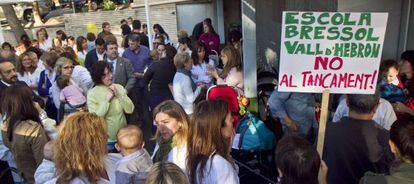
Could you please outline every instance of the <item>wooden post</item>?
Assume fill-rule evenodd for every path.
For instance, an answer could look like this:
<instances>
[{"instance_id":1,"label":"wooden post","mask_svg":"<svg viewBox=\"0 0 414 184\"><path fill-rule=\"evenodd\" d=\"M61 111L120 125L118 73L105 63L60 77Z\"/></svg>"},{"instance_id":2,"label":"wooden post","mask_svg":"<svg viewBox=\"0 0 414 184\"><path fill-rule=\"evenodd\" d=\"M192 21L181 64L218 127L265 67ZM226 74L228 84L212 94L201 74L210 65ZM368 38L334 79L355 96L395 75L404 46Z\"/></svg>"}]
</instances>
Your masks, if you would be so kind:
<instances>
[{"instance_id":1,"label":"wooden post","mask_svg":"<svg viewBox=\"0 0 414 184\"><path fill-rule=\"evenodd\" d=\"M325 89L323 92L322 98L321 109L321 114L320 118L318 135L317 144L317 150L321 157L322 158L323 149L325 137L326 124L328 119L329 98L329 89Z\"/></svg>"}]
</instances>

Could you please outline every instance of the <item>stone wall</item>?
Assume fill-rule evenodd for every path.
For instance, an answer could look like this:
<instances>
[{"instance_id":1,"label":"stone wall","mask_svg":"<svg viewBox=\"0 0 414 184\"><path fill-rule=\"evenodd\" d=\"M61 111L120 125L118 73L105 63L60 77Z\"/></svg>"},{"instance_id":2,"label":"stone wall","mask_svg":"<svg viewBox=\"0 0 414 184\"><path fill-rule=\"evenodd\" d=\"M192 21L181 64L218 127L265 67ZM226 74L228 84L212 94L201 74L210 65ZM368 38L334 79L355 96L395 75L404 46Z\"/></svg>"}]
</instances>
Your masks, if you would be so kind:
<instances>
[{"instance_id":1,"label":"stone wall","mask_svg":"<svg viewBox=\"0 0 414 184\"><path fill-rule=\"evenodd\" d=\"M95 24L98 30L98 34L102 30L101 26L103 22L109 22L111 25L111 31L118 39L119 44L122 40L121 36L120 21L129 17L133 17L135 19L139 19L142 23L146 23L145 7L136 7L136 8L124 10L116 11L104 11L83 13L69 14L65 14L65 30L68 35L76 36L86 36L87 32L87 26L90 24ZM177 19L175 13L175 3L166 4L156 5L150 7L150 21L152 25L148 28L152 28L153 24L157 23L161 25L170 36L171 41L177 41L176 33L177 35Z\"/></svg>"}]
</instances>

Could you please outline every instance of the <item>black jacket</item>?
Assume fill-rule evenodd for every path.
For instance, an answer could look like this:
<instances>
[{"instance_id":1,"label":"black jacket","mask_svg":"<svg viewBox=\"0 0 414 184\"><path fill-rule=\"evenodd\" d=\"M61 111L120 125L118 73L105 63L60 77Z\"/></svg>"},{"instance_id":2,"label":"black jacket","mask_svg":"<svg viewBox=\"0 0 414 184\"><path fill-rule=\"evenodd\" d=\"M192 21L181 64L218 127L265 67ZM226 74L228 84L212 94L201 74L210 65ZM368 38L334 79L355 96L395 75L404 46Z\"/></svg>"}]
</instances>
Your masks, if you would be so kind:
<instances>
[{"instance_id":1,"label":"black jacket","mask_svg":"<svg viewBox=\"0 0 414 184\"><path fill-rule=\"evenodd\" d=\"M98 62L98 57L96 52L96 48L88 52L85 58L85 60L84 64L86 68L87 68L90 73L93 65L93 64Z\"/></svg>"},{"instance_id":2,"label":"black jacket","mask_svg":"<svg viewBox=\"0 0 414 184\"><path fill-rule=\"evenodd\" d=\"M148 85L150 82L149 94L152 95L171 95L171 92L168 86L168 84L172 83L175 73L175 68L173 62L168 58L164 58L159 61L153 61L151 64L148 68L144 75L144 80Z\"/></svg>"},{"instance_id":3,"label":"black jacket","mask_svg":"<svg viewBox=\"0 0 414 184\"><path fill-rule=\"evenodd\" d=\"M389 135L388 131L380 127L373 121L361 120L349 117L344 117L338 122L331 122L327 124L323 154L323 159L326 163L329 169L327 180L329 184L357 184L365 172L369 171L377 173L387 173L393 159L393 155L388 145Z\"/></svg>"}]
</instances>

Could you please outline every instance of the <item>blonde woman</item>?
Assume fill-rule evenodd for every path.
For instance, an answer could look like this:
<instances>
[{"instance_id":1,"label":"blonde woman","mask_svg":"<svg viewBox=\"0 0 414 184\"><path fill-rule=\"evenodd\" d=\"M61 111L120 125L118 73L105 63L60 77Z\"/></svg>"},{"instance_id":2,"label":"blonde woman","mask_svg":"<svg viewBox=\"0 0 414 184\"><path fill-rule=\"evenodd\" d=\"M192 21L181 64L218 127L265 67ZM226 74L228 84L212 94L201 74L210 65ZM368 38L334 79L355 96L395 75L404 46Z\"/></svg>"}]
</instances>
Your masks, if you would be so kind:
<instances>
[{"instance_id":1,"label":"blonde woman","mask_svg":"<svg viewBox=\"0 0 414 184\"><path fill-rule=\"evenodd\" d=\"M40 76L40 74L42 71L42 69L38 67L37 62L36 60L36 62L32 59L35 57L37 58L36 54L33 52L28 51L30 52L25 52L19 56L16 67L17 72L18 80L25 82L37 95L37 89Z\"/></svg>"},{"instance_id":2,"label":"blonde woman","mask_svg":"<svg viewBox=\"0 0 414 184\"><path fill-rule=\"evenodd\" d=\"M154 164L146 181L145 184L189 184L188 180L186 176L182 170L176 165L174 163L168 162L159 162L155 164Z\"/></svg>"},{"instance_id":3,"label":"blonde woman","mask_svg":"<svg viewBox=\"0 0 414 184\"><path fill-rule=\"evenodd\" d=\"M183 108L176 102L172 100L168 100L160 104L154 109L153 114L153 118L157 127L155 138L157 144L155 148L154 153L152 157L154 163L162 161L169 161L179 166L183 170L185 170L186 148L186 141L188 133L188 118Z\"/></svg>"},{"instance_id":4,"label":"blonde woman","mask_svg":"<svg viewBox=\"0 0 414 184\"><path fill-rule=\"evenodd\" d=\"M92 113L79 112L71 115L62 123L54 146L54 161L56 165L56 183L79 183L83 184L92 183L106 184L107 183L115 183L115 163L117 159L114 155L108 156L106 147L107 141L107 127L104 119Z\"/></svg>"},{"instance_id":5,"label":"blonde woman","mask_svg":"<svg viewBox=\"0 0 414 184\"><path fill-rule=\"evenodd\" d=\"M225 84L230 85L236 87L239 93L240 94L244 94L244 81L241 62L239 54L237 50L232 46L227 46L221 50L221 57L224 67L222 71L221 72L212 67L209 67L209 72L213 78L214 77L217 81L217 84Z\"/></svg>"},{"instance_id":6,"label":"blonde woman","mask_svg":"<svg viewBox=\"0 0 414 184\"><path fill-rule=\"evenodd\" d=\"M47 49L52 48L53 43L51 36L50 38L45 28L41 28L36 32L36 36L39 44L39 47L43 52L49 50Z\"/></svg>"},{"instance_id":7,"label":"blonde woman","mask_svg":"<svg viewBox=\"0 0 414 184\"><path fill-rule=\"evenodd\" d=\"M197 86L193 79L191 75L191 71L193 63L190 57L187 53L178 53L174 58L174 64L178 70L174 76L173 81L173 94L174 100L178 102L184 109L187 114L190 115L193 113L193 104L195 100L200 93L202 88L205 88L205 84L201 83Z\"/></svg>"}]
</instances>

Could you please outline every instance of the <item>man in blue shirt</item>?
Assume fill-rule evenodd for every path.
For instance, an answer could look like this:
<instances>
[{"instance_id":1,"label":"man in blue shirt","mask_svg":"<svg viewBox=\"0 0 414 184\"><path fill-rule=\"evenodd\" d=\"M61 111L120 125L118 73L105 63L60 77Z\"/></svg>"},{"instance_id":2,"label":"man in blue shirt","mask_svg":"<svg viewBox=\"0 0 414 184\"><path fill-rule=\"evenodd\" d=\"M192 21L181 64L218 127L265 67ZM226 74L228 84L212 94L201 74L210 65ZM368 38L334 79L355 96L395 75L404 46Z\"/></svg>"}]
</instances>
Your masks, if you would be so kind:
<instances>
[{"instance_id":1,"label":"man in blue shirt","mask_svg":"<svg viewBox=\"0 0 414 184\"><path fill-rule=\"evenodd\" d=\"M125 49L122 57L127 59L131 61L133 68L136 81L134 88L130 91L129 96L133 102L135 107L134 111L128 118L128 123L136 124L140 126L144 133L144 140L149 143L151 136L152 122L147 102L148 96L147 94L148 92L147 86L144 81L143 78L145 70L150 63L150 50L146 46L140 45L140 35L135 33L131 33L128 37L129 48Z\"/></svg>"},{"instance_id":2,"label":"man in blue shirt","mask_svg":"<svg viewBox=\"0 0 414 184\"><path fill-rule=\"evenodd\" d=\"M317 130L318 125L316 121L315 112L315 100L313 94L307 93L300 93L278 92L277 89L272 93L268 102L272 115L280 118L281 122L283 126L284 136L298 135L307 138L311 141L315 138Z\"/></svg>"}]
</instances>

